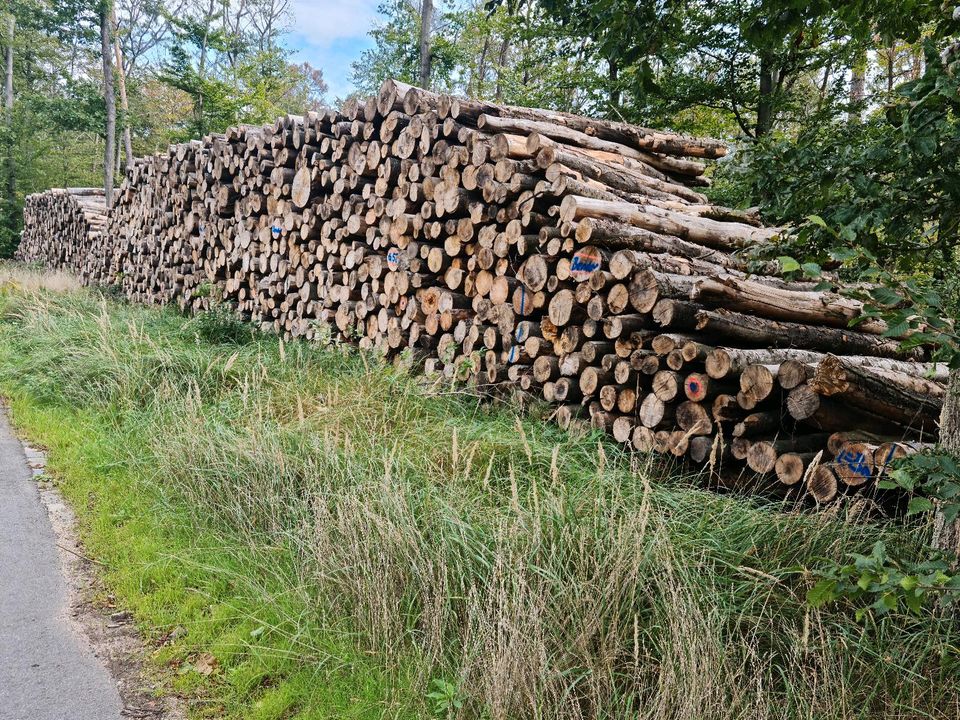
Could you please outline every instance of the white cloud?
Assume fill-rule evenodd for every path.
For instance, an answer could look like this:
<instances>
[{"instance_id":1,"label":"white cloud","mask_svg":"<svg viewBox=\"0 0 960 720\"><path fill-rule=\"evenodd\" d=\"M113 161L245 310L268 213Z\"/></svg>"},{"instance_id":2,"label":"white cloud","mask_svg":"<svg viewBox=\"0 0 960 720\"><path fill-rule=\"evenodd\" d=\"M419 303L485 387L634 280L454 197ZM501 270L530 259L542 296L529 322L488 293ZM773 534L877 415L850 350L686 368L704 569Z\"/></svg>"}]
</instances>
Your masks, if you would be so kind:
<instances>
[{"instance_id":1,"label":"white cloud","mask_svg":"<svg viewBox=\"0 0 960 720\"><path fill-rule=\"evenodd\" d=\"M325 45L337 40L364 37L373 25L378 15L377 10L378 0L293 0L293 23L290 29L303 45L314 46Z\"/></svg>"}]
</instances>

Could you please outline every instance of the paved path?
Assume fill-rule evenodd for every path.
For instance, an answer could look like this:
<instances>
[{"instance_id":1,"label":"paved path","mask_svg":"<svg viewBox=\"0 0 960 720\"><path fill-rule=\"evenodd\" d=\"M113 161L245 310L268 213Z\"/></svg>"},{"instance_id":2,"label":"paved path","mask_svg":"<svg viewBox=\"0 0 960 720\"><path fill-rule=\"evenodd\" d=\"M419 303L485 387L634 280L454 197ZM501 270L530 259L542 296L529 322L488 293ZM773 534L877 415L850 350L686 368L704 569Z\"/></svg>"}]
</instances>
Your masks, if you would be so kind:
<instances>
[{"instance_id":1,"label":"paved path","mask_svg":"<svg viewBox=\"0 0 960 720\"><path fill-rule=\"evenodd\" d=\"M95 656L69 616L69 598L54 534L20 444L10 429L4 409L0 405L0 720L120 720L121 704L116 684Z\"/></svg>"}]
</instances>

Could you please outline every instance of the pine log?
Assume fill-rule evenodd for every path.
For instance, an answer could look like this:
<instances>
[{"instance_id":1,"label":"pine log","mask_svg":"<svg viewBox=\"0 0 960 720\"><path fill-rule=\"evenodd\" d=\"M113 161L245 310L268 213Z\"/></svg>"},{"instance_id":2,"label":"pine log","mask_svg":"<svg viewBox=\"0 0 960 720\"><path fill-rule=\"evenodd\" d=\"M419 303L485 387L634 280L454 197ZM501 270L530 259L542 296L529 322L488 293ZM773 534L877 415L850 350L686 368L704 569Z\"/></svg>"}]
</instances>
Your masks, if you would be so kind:
<instances>
[{"instance_id":1,"label":"pine log","mask_svg":"<svg viewBox=\"0 0 960 720\"><path fill-rule=\"evenodd\" d=\"M758 346L789 347L817 350L836 351L841 348L851 355L873 355L890 358L922 356L923 349L903 350L897 341L853 330L780 321L731 311L725 308L698 312L697 329L710 335Z\"/></svg>"}]
</instances>

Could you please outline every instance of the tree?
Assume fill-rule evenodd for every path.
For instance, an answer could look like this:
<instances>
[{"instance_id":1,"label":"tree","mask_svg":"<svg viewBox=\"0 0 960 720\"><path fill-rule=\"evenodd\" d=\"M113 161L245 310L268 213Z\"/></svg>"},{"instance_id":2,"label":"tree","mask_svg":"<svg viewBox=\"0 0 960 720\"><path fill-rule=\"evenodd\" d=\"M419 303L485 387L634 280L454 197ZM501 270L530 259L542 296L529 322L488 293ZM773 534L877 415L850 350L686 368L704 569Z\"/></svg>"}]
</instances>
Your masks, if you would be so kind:
<instances>
[{"instance_id":1,"label":"tree","mask_svg":"<svg viewBox=\"0 0 960 720\"><path fill-rule=\"evenodd\" d=\"M142 64L148 64L150 57L168 41L172 31L171 18L179 17L183 10L184 0L118 0L116 6L118 33L117 38L121 45L122 54L126 62L125 70L127 77L136 77Z\"/></svg>"},{"instance_id":2,"label":"tree","mask_svg":"<svg viewBox=\"0 0 960 720\"><path fill-rule=\"evenodd\" d=\"M7 200L12 206L16 193L16 187L15 164L10 141L13 133L14 77L14 45L16 21L14 14L10 14L7 19L7 30L5 64L4 120L7 134L7 155L6 172ZM13 207L8 207L7 212L11 211Z\"/></svg>"},{"instance_id":3,"label":"tree","mask_svg":"<svg viewBox=\"0 0 960 720\"><path fill-rule=\"evenodd\" d=\"M159 75L163 81L189 95L193 102L193 119L183 125L183 138L206 134L212 128L222 129L236 122L239 112L239 104L235 97L232 83L217 76L220 57L236 51L238 39L231 36L223 24L224 14L219 11L215 0L208 0L207 4L194 13L186 13L172 19L173 41L169 49L169 58L162 66Z\"/></svg>"},{"instance_id":4,"label":"tree","mask_svg":"<svg viewBox=\"0 0 960 720\"><path fill-rule=\"evenodd\" d=\"M4 89L15 88L17 93L3 95L0 140L0 257L11 255L19 241L22 196L51 187L108 185L122 159L165 149L171 142L243 122L268 122L280 114L320 107L326 88L321 70L291 63L282 46L290 0L204 0L202 6L193 0L7 0L0 26L0 62L4 63ZM16 24L15 44L8 42L7 10ZM10 185L9 167L16 168L15 186Z\"/></svg>"},{"instance_id":5,"label":"tree","mask_svg":"<svg viewBox=\"0 0 960 720\"><path fill-rule=\"evenodd\" d=\"M952 368L940 419L940 443L936 451L909 458L879 485L896 486L918 493L908 506L916 511L935 511L931 544L935 554L928 561L937 565L944 588L960 589L960 425L960 297L956 283L957 265L956 248L960 239L960 40L960 10L938 22L936 30L925 42L924 74L899 86L896 100L862 125L836 121L830 131L840 138L812 146L800 162L810 164L806 179L789 181L786 193L800 185L816 188L806 202L818 207L828 219L816 214L800 227L795 248L806 253L826 240L836 245L829 251L833 260L842 262L840 271L871 282L870 290L857 291L868 314L886 320L890 336L906 337L904 346L926 345L933 348L933 358L949 363ZM778 164L778 174L783 177L784 163ZM950 605L945 595L940 607Z\"/></svg>"},{"instance_id":6,"label":"tree","mask_svg":"<svg viewBox=\"0 0 960 720\"><path fill-rule=\"evenodd\" d=\"M955 366L950 376L940 420L940 447L955 458L960 458L960 349L956 349ZM947 99L945 111L955 118L960 109L960 79L956 76L960 68L960 41L954 41L948 45L938 59L944 64L943 73L950 80L934 82L927 92L943 94ZM933 546L957 559L953 569L960 565L960 515L951 521L946 515L941 502L937 508L934 523ZM957 31L957 24L960 20L960 7L958 7L944 24L947 30ZM938 67L934 65L934 73Z\"/></svg>"},{"instance_id":7,"label":"tree","mask_svg":"<svg viewBox=\"0 0 960 720\"><path fill-rule=\"evenodd\" d=\"M280 32L284 27L290 12L290 0L251 0L249 22L255 37L254 42L259 52L269 52L275 49Z\"/></svg>"},{"instance_id":8,"label":"tree","mask_svg":"<svg viewBox=\"0 0 960 720\"><path fill-rule=\"evenodd\" d=\"M940 424L940 444L943 450L960 459L960 369L954 369L951 374L942 410ZM960 518L950 521L944 515L942 507L938 507L934 521L933 545L937 549L960 559Z\"/></svg>"},{"instance_id":9,"label":"tree","mask_svg":"<svg viewBox=\"0 0 960 720\"><path fill-rule=\"evenodd\" d=\"M351 80L360 94L372 94L376 92L383 80L390 77L413 84L417 83L419 78L419 46L418 42L420 23L419 15L408 0L387 0L378 7L378 15L385 20L370 30L369 35L373 41L373 47L363 51L359 59L351 64ZM438 71L444 60L441 55L442 45L438 48L439 38L435 38L433 51L434 61L433 71L436 83L442 87L444 79Z\"/></svg>"},{"instance_id":10,"label":"tree","mask_svg":"<svg viewBox=\"0 0 960 720\"><path fill-rule=\"evenodd\" d=\"M122 51L118 36L118 30L115 7L111 6L110 22L114 37L113 45L116 63L117 82L124 122L123 127L123 141L127 168L129 168L133 160L133 153L128 99L126 85L126 76Z\"/></svg>"},{"instance_id":11,"label":"tree","mask_svg":"<svg viewBox=\"0 0 960 720\"><path fill-rule=\"evenodd\" d=\"M419 39L419 82L422 87L429 88L431 79L431 38L433 19L433 0L421 0Z\"/></svg>"},{"instance_id":12,"label":"tree","mask_svg":"<svg viewBox=\"0 0 960 720\"><path fill-rule=\"evenodd\" d=\"M949 301L946 307L956 310L960 301L956 249L960 241L960 90L957 74L960 64L940 54L937 40L926 41L925 71L920 78L901 84L886 104L859 123L850 124L842 116L800 132L796 138L771 138L741 153L739 169L735 162L720 174L721 184L739 171L749 188L743 201L748 204L760 203L770 221L797 224L797 250L808 260L815 260L836 246L837 236L852 248L867 252L869 263L904 275L917 274L934 279ZM816 215L816 223L806 220Z\"/></svg>"},{"instance_id":13,"label":"tree","mask_svg":"<svg viewBox=\"0 0 960 720\"><path fill-rule=\"evenodd\" d=\"M103 69L103 89L106 112L104 162L104 185L107 207L112 208L114 177L115 169L114 165L116 122L116 108L112 61L113 49L113 43L111 32L113 11L112 0L101 0L100 9L101 50Z\"/></svg>"},{"instance_id":14,"label":"tree","mask_svg":"<svg viewBox=\"0 0 960 720\"><path fill-rule=\"evenodd\" d=\"M710 2L663 3L658 0L544 0L544 7L574 33L590 39L598 61L606 62L612 71L607 78L613 100L622 89L624 104L621 112L629 119L659 125L674 125L690 110L720 111L724 119L721 131L756 138L797 121L815 122L809 118L811 107L822 109L824 104L816 101L817 78L842 78L875 39L916 38L932 11L930 3L922 1L860 0L853 2L782 0L717 0ZM846 105L847 92L838 92L831 100L829 114L836 105ZM711 130L693 125L691 131ZM824 91L832 85L823 81Z\"/></svg>"},{"instance_id":15,"label":"tree","mask_svg":"<svg viewBox=\"0 0 960 720\"><path fill-rule=\"evenodd\" d=\"M430 84L433 89L510 103L572 111L590 111L597 106L601 88L600 75L589 47L546 14L537 3L517 0L473 0L451 9L435 9L430 38ZM352 65L351 78L361 94L375 93L384 79L392 78L415 84L420 82L420 32L423 27L420 10L407 0L390 0L379 7L384 21L369 33L375 44Z\"/></svg>"}]
</instances>

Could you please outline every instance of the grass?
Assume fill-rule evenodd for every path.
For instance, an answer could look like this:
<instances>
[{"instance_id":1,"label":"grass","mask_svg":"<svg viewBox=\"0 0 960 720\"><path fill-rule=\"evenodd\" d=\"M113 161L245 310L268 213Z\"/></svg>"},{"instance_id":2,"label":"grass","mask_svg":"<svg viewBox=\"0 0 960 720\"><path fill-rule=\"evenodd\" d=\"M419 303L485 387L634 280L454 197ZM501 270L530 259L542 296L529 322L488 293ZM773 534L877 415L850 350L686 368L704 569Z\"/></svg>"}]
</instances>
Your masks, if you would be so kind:
<instances>
[{"instance_id":1,"label":"grass","mask_svg":"<svg viewBox=\"0 0 960 720\"><path fill-rule=\"evenodd\" d=\"M511 408L486 404L447 386L434 386L359 353L261 337L223 314L186 319L170 311L131 306L76 288L49 290L32 274L8 268L0 298L0 386L11 399L15 422L50 451L51 465L79 515L88 549L107 565L107 584L157 644L156 668L166 668L167 686L189 697L197 717L277 718L360 717L553 718L954 718L960 716L960 679L956 627L945 622L895 615L859 624L842 604L814 611L803 600L811 581L807 568L883 540L903 554L919 553L926 529L865 521L855 505L820 514L798 512L759 500L698 490L695 480L624 454L598 435L569 435L539 419L536 406L522 421ZM203 652L215 655L219 670L207 677L195 669Z\"/></svg>"}]
</instances>

